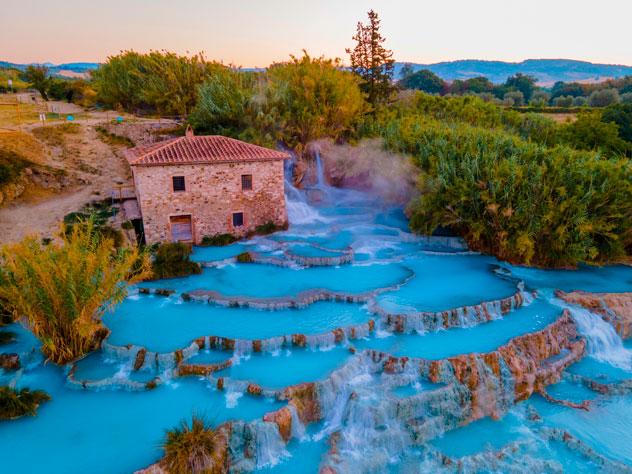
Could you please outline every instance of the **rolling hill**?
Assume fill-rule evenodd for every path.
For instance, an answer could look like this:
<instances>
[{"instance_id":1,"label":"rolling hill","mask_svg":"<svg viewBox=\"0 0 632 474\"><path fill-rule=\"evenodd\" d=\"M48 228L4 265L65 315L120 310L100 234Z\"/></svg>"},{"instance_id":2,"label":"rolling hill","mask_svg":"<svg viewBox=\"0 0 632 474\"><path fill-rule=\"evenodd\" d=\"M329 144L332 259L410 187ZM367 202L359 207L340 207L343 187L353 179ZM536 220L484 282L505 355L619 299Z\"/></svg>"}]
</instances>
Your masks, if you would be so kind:
<instances>
[{"instance_id":1,"label":"rolling hill","mask_svg":"<svg viewBox=\"0 0 632 474\"><path fill-rule=\"evenodd\" d=\"M617 78L632 74L632 66L591 63L591 62L563 59L528 59L521 62L513 62L474 60L461 60L428 64L419 64L411 63L415 71L422 69L428 69L446 80L463 79L479 76L487 76L492 82L499 83L504 82L508 76L518 73L528 74L536 77L541 85L549 86L558 81L571 82L599 82L611 78ZM399 61L395 66L396 78L405 63Z\"/></svg>"}]
</instances>

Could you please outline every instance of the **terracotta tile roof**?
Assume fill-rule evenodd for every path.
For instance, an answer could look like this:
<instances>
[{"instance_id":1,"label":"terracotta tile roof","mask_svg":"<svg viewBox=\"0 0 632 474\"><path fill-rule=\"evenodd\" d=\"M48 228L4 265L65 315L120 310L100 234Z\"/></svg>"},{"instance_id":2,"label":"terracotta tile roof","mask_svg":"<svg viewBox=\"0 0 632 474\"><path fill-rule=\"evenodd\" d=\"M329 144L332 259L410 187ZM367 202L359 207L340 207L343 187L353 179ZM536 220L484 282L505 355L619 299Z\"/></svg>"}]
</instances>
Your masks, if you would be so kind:
<instances>
[{"instance_id":1,"label":"terracotta tile roof","mask_svg":"<svg viewBox=\"0 0 632 474\"><path fill-rule=\"evenodd\" d=\"M291 157L286 153L251 144L227 137L214 135L216 136L188 136L171 139L149 145L135 147L126 151L126 156L131 166L153 166L186 164L207 163L265 161L289 159Z\"/></svg>"}]
</instances>

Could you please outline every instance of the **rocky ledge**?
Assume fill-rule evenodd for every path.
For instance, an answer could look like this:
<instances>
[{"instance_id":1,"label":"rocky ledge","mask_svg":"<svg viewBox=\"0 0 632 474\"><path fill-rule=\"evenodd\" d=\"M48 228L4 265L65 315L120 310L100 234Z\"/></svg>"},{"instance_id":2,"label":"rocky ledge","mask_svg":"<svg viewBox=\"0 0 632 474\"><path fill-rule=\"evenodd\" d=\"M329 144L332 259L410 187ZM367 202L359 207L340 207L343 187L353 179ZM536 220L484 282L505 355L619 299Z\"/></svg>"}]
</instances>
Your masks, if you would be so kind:
<instances>
[{"instance_id":1,"label":"rocky ledge","mask_svg":"<svg viewBox=\"0 0 632 474\"><path fill-rule=\"evenodd\" d=\"M603 319L611 324L622 338L625 339L632 337L632 292L622 293L593 293L582 291L565 292L558 290L556 296L568 303L581 306L596 314L600 315Z\"/></svg>"}]
</instances>

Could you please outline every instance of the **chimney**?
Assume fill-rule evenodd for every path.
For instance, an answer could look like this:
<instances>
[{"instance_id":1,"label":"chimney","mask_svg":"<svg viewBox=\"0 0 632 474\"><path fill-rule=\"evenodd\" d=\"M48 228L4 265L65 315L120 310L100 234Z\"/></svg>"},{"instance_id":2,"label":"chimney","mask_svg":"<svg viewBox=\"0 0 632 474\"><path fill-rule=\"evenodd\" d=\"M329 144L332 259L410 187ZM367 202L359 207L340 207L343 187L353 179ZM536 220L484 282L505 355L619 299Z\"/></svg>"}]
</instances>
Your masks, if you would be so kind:
<instances>
[{"instance_id":1,"label":"chimney","mask_svg":"<svg viewBox=\"0 0 632 474\"><path fill-rule=\"evenodd\" d=\"M194 135L193 129L192 128L190 124L188 124L186 130L185 135L188 139L188 137L193 137Z\"/></svg>"}]
</instances>

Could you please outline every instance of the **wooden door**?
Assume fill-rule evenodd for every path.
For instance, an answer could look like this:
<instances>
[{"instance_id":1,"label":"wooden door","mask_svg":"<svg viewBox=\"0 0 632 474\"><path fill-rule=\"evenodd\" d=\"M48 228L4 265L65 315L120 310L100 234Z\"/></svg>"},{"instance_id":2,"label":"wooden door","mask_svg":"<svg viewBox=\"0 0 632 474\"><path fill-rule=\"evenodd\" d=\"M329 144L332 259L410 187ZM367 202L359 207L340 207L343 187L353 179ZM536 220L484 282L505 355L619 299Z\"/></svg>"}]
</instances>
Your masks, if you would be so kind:
<instances>
[{"instance_id":1,"label":"wooden door","mask_svg":"<svg viewBox=\"0 0 632 474\"><path fill-rule=\"evenodd\" d=\"M170 217L171 230L172 242L192 242L193 238L192 233L192 223L190 215L185 215L183 216L174 216Z\"/></svg>"}]
</instances>

